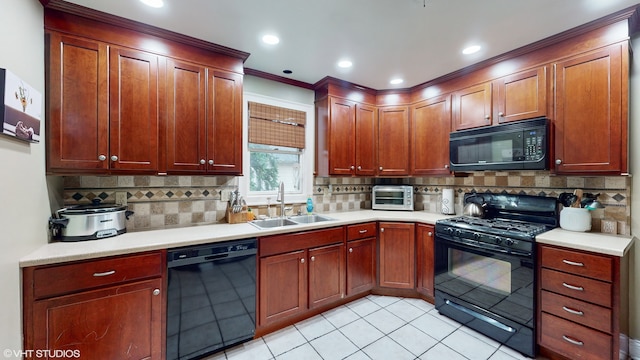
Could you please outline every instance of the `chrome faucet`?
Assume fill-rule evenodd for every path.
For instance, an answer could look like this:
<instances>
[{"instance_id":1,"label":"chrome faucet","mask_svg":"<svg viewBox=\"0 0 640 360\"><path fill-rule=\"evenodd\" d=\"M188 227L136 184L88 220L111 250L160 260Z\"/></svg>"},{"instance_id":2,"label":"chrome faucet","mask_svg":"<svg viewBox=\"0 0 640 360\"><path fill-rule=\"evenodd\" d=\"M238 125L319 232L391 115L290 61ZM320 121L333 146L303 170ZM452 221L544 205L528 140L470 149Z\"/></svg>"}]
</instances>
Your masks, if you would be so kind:
<instances>
[{"instance_id":1,"label":"chrome faucet","mask_svg":"<svg viewBox=\"0 0 640 360\"><path fill-rule=\"evenodd\" d=\"M276 201L281 203L280 204L281 212L281 217L283 218L287 217L285 215L285 210L284 191L284 182L281 181L279 185L278 190Z\"/></svg>"}]
</instances>

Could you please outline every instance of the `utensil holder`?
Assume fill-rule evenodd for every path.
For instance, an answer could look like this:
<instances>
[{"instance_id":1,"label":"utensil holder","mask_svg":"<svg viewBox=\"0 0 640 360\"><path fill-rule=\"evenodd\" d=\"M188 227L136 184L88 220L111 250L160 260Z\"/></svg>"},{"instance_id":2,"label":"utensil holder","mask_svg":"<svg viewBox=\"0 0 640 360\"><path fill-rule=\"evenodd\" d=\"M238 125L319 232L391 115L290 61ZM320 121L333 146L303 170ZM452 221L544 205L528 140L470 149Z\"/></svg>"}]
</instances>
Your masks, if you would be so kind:
<instances>
[{"instance_id":1,"label":"utensil holder","mask_svg":"<svg viewBox=\"0 0 640 360\"><path fill-rule=\"evenodd\" d=\"M591 230L591 224L592 220L591 215L588 209L584 208L565 207L561 210L560 215L560 226L562 229L579 232L585 232Z\"/></svg>"},{"instance_id":2,"label":"utensil holder","mask_svg":"<svg viewBox=\"0 0 640 360\"><path fill-rule=\"evenodd\" d=\"M241 211L233 213L231 207L227 206L226 213L226 221L230 224L243 223L247 222L247 206L243 206Z\"/></svg>"}]
</instances>

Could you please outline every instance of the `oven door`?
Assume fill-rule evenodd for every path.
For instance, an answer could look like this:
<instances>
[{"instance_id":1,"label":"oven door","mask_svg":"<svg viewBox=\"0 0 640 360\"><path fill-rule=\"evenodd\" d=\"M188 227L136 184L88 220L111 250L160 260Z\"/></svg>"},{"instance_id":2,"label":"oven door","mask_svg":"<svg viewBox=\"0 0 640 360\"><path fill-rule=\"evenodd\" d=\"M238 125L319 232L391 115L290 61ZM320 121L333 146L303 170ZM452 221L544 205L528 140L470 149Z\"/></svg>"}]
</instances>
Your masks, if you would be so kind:
<instances>
[{"instance_id":1,"label":"oven door","mask_svg":"<svg viewBox=\"0 0 640 360\"><path fill-rule=\"evenodd\" d=\"M470 244L463 244L445 240L436 234L435 247L435 290L436 307L439 312L504 344L530 357L535 356L535 298L535 277L534 256L519 256L480 248Z\"/></svg>"}]
</instances>

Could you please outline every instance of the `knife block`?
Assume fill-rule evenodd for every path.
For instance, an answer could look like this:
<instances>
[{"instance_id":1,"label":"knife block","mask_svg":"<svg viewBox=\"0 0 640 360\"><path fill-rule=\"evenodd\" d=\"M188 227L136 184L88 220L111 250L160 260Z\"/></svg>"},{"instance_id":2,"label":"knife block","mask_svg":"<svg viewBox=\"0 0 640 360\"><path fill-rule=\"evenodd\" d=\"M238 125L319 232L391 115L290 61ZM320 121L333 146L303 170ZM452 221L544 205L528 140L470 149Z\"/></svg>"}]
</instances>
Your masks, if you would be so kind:
<instances>
[{"instance_id":1,"label":"knife block","mask_svg":"<svg viewBox=\"0 0 640 360\"><path fill-rule=\"evenodd\" d=\"M226 221L230 224L243 223L247 222L247 206L243 206L241 211L236 213L232 212L232 208L228 206L227 205L226 214Z\"/></svg>"}]
</instances>

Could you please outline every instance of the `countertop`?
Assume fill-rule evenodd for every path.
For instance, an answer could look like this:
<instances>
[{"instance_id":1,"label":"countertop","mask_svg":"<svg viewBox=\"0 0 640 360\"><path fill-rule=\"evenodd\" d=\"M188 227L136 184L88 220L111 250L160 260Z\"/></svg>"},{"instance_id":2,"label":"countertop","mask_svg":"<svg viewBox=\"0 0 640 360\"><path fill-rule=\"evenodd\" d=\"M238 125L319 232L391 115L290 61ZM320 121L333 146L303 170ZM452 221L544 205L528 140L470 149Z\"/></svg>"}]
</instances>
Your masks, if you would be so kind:
<instances>
[{"instance_id":1,"label":"countertop","mask_svg":"<svg viewBox=\"0 0 640 360\"><path fill-rule=\"evenodd\" d=\"M132 232L109 238L79 242L55 242L44 245L19 260L20 267L43 265L98 258L147 251L218 242L223 241L326 228L372 221L401 221L434 224L438 220L452 216L418 211L414 212L369 210L324 214L336 220L323 222L268 229L259 229L247 223L237 224L222 223L179 228ZM609 236L605 234L572 232L560 229L555 229L540 235L536 238L539 243L561 246L622 257L630 247L634 239L626 236Z\"/></svg>"}]
</instances>

